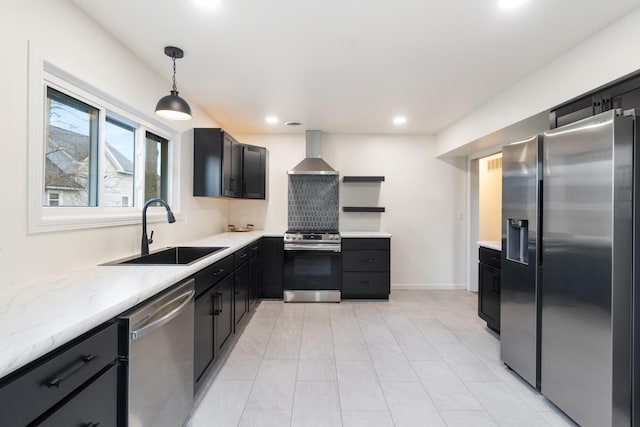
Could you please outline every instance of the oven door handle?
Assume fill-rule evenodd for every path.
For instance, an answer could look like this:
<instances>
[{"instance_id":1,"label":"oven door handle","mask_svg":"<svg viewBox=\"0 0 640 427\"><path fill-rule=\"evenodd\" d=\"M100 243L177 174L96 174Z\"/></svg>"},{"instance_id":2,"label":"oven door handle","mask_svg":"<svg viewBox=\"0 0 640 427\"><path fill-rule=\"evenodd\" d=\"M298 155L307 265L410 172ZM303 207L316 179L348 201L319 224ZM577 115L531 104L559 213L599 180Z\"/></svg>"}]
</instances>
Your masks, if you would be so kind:
<instances>
[{"instance_id":1,"label":"oven door handle","mask_svg":"<svg viewBox=\"0 0 640 427\"><path fill-rule=\"evenodd\" d=\"M284 251L324 251L337 252L341 252L341 246L328 245L324 244L302 244L288 243L284 245Z\"/></svg>"}]
</instances>

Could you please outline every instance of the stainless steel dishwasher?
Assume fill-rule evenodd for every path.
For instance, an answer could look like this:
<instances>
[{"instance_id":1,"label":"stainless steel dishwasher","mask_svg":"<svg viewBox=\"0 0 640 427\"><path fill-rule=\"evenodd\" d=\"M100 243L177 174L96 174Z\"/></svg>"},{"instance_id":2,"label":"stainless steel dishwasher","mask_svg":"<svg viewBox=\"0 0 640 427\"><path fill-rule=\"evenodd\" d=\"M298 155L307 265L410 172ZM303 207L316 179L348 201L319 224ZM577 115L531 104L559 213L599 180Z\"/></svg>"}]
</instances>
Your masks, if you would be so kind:
<instances>
[{"instance_id":1,"label":"stainless steel dishwasher","mask_svg":"<svg viewBox=\"0 0 640 427\"><path fill-rule=\"evenodd\" d=\"M119 317L120 327L127 332L128 339L121 343L120 359L126 373L126 386L127 405L122 414L123 424L132 427L164 426L171 427L182 426L192 408L194 388L193 382L194 332L194 280L190 279L174 289Z\"/></svg>"}]
</instances>

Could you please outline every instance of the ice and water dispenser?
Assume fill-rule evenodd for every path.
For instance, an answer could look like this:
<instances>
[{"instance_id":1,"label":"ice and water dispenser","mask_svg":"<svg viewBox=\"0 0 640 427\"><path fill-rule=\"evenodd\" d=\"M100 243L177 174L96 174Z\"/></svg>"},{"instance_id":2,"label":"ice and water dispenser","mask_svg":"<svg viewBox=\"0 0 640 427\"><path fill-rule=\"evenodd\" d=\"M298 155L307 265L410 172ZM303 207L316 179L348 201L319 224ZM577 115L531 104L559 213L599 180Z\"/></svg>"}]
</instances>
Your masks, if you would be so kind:
<instances>
[{"instance_id":1,"label":"ice and water dispenser","mask_svg":"<svg viewBox=\"0 0 640 427\"><path fill-rule=\"evenodd\" d=\"M528 265L528 220L524 219L510 219L507 220L506 259L523 264Z\"/></svg>"}]
</instances>

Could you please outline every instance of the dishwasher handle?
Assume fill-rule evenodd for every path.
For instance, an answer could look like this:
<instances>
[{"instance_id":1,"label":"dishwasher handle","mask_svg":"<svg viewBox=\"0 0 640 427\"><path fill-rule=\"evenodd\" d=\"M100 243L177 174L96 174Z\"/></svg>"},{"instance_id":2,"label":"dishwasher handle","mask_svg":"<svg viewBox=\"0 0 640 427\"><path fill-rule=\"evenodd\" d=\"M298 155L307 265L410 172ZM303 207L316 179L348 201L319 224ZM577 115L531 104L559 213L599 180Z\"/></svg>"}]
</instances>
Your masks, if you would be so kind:
<instances>
[{"instance_id":1,"label":"dishwasher handle","mask_svg":"<svg viewBox=\"0 0 640 427\"><path fill-rule=\"evenodd\" d=\"M154 331L169 322L177 316L194 300L195 290L192 289L179 295L163 305L164 306L146 320L150 320L150 322L138 329L130 332L130 338L132 341L140 338ZM169 308L178 302L178 306L166 312L162 308Z\"/></svg>"}]
</instances>

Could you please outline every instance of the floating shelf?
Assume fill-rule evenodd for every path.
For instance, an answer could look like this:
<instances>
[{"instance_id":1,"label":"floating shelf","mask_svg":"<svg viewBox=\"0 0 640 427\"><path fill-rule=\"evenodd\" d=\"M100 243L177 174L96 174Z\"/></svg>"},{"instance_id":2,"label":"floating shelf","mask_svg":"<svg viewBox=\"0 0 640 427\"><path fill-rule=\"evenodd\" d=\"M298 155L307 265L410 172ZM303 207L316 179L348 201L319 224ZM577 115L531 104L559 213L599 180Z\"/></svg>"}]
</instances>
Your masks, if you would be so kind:
<instances>
[{"instance_id":1,"label":"floating shelf","mask_svg":"<svg viewBox=\"0 0 640 427\"><path fill-rule=\"evenodd\" d=\"M381 182L385 181L385 177L383 176L344 176L343 178L343 182Z\"/></svg>"},{"instance_id":2,"label":"floating shelf","mask_svg":"<svg viewBox=\"0 0 640 427\"><path fill-rule=\"evenodd\" d=\"M350 207L344 206L343 208L343 212L385 212L385 207Z\"/></svg>"}]
</instances>

